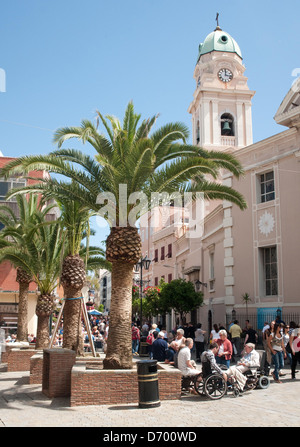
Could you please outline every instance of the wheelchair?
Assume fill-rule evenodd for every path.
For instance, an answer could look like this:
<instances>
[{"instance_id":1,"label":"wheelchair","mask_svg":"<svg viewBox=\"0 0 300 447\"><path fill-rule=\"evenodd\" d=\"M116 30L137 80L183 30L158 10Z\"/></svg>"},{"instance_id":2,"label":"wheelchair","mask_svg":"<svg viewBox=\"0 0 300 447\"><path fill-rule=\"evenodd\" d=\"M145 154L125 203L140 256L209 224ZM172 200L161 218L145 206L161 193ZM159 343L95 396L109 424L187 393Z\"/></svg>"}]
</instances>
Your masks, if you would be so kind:
<instances>
[{"instance_id":1,"label":"wheelchair","mask_svg":"<svg viewBox=\"0 0 300 447\"><path fill-rule=\"evenodd\" d=\"M251 383L248 384L248 389L255 389L257 388L262 389L266 389L269 387L270 383L270 379L268 376L270 367L267 365L266 360L266 352L263 350L257 350L258 353L260 358L260 365L256 367L252 367L247 371L243 374L248 378L246 379L251 379Z\"/></svg>"},{"instance_id":2,"label":"wheelchair","mask_svg":"<svg viewBox=\"0 0 300 447\"><path fill-rule=\"evenodd\" d=\"M247 370L244 374L247 379L245 386L244 391L248 391L253 390L258 388L261 389L267 389L270 384L270 380L268 376L270 367L266 364L266 354L264 350L257 350L260 360L260 366L254 366ZM233 394L236 398L241 392L237 386L236 383L232 382L229 377L229 382L227 387L228 391L233 391ZM222 369L226 370L227 368L223 365L219 365Z\"/></svg>"},{"instance_id":3,"label":"wheelchair","mask_svg":"<svg viewBox=\"0 0 300 447\"><path fill-rule=\"evenodd\" d=\"M236 382L232 381L229 377L227 382L222 375L216 372L212 372L209 362L202 362L202 371L198 375L182 377L182 394L186 393L191 388L195 390L200 395L204 395L212 400L216 400L220 399L230 391L233 393L234 397L238 397L241 392L238 387ZM245 390L251 390L257 388L264 389L268 388L270 384L270 380L268 376L268 371L266 365L266 355L265 351L258 351L260 358L260 365L256 367L252 367L243 374L248 378L245 386ZM223 365L219 365L223 370L227 370L227 367Z\"/></svg>"},{"instance_id":4,"label":"wheelchair","mask_svg":"<svg viewBox=\"0 0 300 447\"><path fill-rule=\"evenodd\" d=\"M212 371L208 362L202 362L202 371L198 375L192 376L186 376L182 377L182 394L187 393L189 389L193 389L200 395L204 395L209 398L213 400L217 400L222 398L227 392L227 383L223 376L220 374Z\"/></svg>"}]
</instances>

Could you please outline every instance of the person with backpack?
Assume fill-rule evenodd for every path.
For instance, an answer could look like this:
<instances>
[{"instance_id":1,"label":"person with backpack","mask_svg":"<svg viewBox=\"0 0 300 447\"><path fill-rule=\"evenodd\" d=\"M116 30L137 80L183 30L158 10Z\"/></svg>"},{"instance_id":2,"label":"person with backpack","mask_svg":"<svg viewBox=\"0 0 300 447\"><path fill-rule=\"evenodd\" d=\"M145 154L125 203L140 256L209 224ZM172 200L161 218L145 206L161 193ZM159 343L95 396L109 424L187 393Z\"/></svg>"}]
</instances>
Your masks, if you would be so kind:
<instances>
[{"instance_id":1,"label":"person with backpack","mask_svg":"<svg viewBox=\"0 0 300 447\"><path fill-rule=\"evenodd\" d=\"M157 337L158 333L152 325L152 330L150 330L147 336L146 341L148 349L148 353L151 360L153 357L153 351L152 347L153 343Z\"/></svg>"},{"instance_id":2,"label":"person with backpack","mask_svg":"<svg viewBox=\"0 0 300 447\"><path fill-rule=\"evenodd\" d=\"M140 331L136 323L133 323L132 326L132 353L136 355L138 355L139 344L140 338Z\"/></svg>"}]
</instances>

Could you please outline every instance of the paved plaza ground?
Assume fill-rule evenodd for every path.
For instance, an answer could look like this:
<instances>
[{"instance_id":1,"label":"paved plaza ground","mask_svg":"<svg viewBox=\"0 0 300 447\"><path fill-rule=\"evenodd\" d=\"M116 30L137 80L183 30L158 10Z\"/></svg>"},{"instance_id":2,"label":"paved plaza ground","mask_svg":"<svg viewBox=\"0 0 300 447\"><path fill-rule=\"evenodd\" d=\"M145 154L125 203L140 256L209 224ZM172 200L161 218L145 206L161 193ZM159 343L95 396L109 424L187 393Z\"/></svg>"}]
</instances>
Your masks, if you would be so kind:
<instances>
[{"instance_id":1,"label":"paved plaza ground","mask_svg":"<svg viewBox=\"0 0 300 447\"><path fill-rule=\"evenodd\" d=\"M189 396L173 401L162 401L160 407L148 409L140 409L137 404L69 407L69 398L48 398L42 392L42 385L29 385L29 372L7 372L6 364L1 363L0 368L0 427L132 427L141 427L159 430L160 427L173 427L190 429L197 427L300 427L300 371L297 375L297 379L292 381L289 366L285 367L286 376L282 378L283 384L274 383L272 377L270 387L265 390L258 389L247 392L236 398L230 393L219 400L214 401L202 396Z\"/></svg>"}]
</instances>

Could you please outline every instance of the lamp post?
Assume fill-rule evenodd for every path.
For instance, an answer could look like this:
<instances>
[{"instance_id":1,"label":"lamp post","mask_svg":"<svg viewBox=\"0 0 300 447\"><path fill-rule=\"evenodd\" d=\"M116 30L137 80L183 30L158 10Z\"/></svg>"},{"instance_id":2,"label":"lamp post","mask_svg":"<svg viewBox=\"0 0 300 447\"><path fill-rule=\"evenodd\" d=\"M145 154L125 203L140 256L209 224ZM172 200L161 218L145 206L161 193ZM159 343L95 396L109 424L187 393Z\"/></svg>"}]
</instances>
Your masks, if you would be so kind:
<instances>
[{"instance_id":1,"label":"lamp post","mask_svg":"<svg viewBox=\"0 0 300 447\"><path fill-rule=\"evenodd\" d=\"M146 255L144 258L141 257L140 261L136 263L135 267L135 271L136 273L140 273L139 287L140 305L140 323L142 327L142 305L143 285L143 269L148 270L149 270L150 265L151 261Z\"/></svg>"},{"instance_id":2,"label":"lamp post","mask_svg":"<svg viewBox=\"0 0 300 447\"><path fill-rule=\"evenodd\" d=\"M196 291L198 292L200 289L201 284L202 286L207 288L207 283L205 283L201 282L198 278L195 282Z\"/></svg>"}]
</instances>

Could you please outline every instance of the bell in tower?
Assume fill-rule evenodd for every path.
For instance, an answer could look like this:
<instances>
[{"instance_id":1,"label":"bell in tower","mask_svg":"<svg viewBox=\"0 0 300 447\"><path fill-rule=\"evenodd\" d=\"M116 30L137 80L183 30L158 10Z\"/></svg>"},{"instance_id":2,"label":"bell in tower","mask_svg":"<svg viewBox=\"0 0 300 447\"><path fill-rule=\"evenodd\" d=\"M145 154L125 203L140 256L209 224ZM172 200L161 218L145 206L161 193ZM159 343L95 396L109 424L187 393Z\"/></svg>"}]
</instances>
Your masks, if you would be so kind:
<instances>
[{"instance_id":1,"label":"bell in tower","mask_svg":"<svg viewBox=\"0 0 300 447\"><path fill-rule=\"evenodd\" d=\"M222 131L222 135L230 136L231 134L231 129L230 125L228 121L225 121L223 124Z\"/></svg>"},{"instance_id":2,"label":"bell in tower","mask_svg":"<svg viewBox=\"0 0 300 447\"><path fill-rule=\"evenodd\" d=\"M229 114L223 114L221 117L221 135L224 136L234 136L233 123L233 117Z\"/></svg>"}]
</instances>

